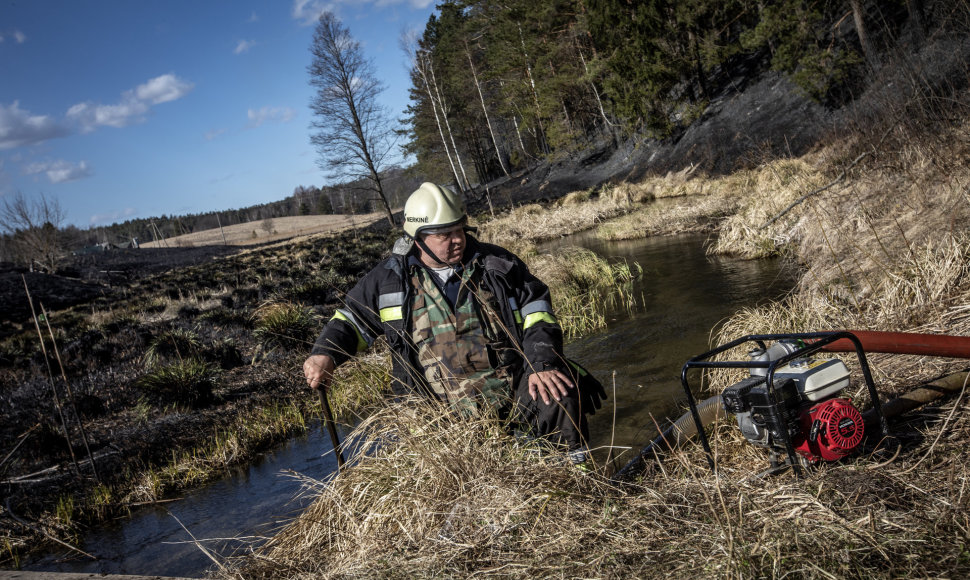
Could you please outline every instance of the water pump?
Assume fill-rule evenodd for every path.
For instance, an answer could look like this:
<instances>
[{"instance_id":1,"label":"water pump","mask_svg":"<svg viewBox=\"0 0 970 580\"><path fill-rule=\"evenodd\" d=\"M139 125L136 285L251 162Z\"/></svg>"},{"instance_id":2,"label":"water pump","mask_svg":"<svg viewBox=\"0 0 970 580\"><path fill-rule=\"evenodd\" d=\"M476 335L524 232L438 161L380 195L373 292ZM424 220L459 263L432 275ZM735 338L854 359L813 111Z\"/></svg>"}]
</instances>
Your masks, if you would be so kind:
<instances>
[{"instance_id":1,"label":"water pump","mask_svg":"<svg viewBox=\"0 0 970 580\"><path fill-rule=\"evenodd\" d=\"M689 370L695 368L748 368L749 376L725 389L721 396L725 410L735 415L739 427L746 440L770 451L772 466L791 465L796 469L824 461L834 461L846 457L860 446L866 433L862 414L843 393L850 384L850 372L845 363L838 358L819 358L814 355L825 346L839 339L849 339L854 345L882 434L889 434L861 343L849 332L822 333L777 335L754 335L741 338L692 359L684 366L682 380L701 440L713 470L713 459L687 379ZM742 345L752 342L747 361L711 361L714 355Z\"/></svg>"},{"instance_id":2,"label":"water pump","mask_svg":"<svg viewBox=\"0 0 970 580\"><path fill-rule=\"evenodd\" d=\"M765 369L752 368L750 376L723 391L722 400L726 410L735 415L741 432L749 442L768 449L775 455L787 452L783 441L788 438L803 462L834 461L847 456L859 446L864 434L864 424L861 413L849 399L839 397L850 382L850 372L840 359L797 358L775 369L773 378L775 398L771 396L767 387ZM754 361L771 360L772 351L786 353L794 351L794 343L779 342L768 349L757 347L748 352Z\"/></svg>"}]
</instances>

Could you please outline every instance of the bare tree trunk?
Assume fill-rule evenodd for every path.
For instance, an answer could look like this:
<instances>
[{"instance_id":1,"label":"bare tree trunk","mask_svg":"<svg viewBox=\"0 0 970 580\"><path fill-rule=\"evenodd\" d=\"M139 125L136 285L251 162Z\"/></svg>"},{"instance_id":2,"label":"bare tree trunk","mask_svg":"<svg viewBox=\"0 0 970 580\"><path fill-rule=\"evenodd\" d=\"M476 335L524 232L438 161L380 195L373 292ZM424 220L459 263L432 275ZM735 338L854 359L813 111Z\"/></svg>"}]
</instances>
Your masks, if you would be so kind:
<instances>
[{"instance_id":1,"label":"bare tree trunk","mask_svg":"<svg viewBox=\"0 0 970 580\"><path fill-rule=\"evenodd\" d=\"M533 99L533 103L536 111L536 119L537 131L536 139L542 151L547 154L549 153L548 147L545 141L545 133L541 117L541 110L536 87L532 73L531 67L522 32L521 25L518 25L518 29L527 77L529 82Z\"/></svg>"},{"instance_id":2,"label":"bare tree trunk","mask_svg":"<svg viewBox=\"0 0 970 580\"><path fill-rule=\"evenodd\" d=\"M480 83L477 74L472 58L466 42L465 48L470 67L483 111L493 145L503 173L508 176L509 172L505 165L502 153L498 145L495 135L488 113Z\"/></svg>"},{"instance_id":3,"label":"bare tree trunk","mask_svg":"<svg viewBox=\"0 0 970 580\"><path fill-rule=\"evenodd\" d=\"M438 113L439 106L431 87L431 82L429 78L426 66L430 66L430 63L426 63L425 58L430 59L430 56L425 57L420 54L416 54L416 59L418 70L432 106L432 108L441 141L450 165L453 177L456 183L460 183L458 173L451 151L444 133L444 128Z\"/></svg>"},{"instance_id":4,"label":"bare tree trunk","mask_svg":"<svg viewBox=\"0 0 970 580\"><path fill-rule=\"evenodd\" d=\"M446 107L434 74L434 67L429 62L429 67L432 83L435 89L440 107L442 111L446 132L451 143L462 179L459 185L464 191L470 188L469 184L460 153L455 143L453 133L451 129Z\"/></svg>"},{"instance_id":5,"label":"bare tree trunk","mask_svg":"<svg viewBox=\"0 0 970 580\"><path fill-rule=\"evenodd\" d=\"M877 64L877 55L874 47L870 41L865 23L863 7L860 0L848 0L853 13L853 19L864 57L868 65L871 69L875 69Z\"/></svg>"},{"instance_id":6,"label":"bare tree trunk","mask_svg":"<svg viewBox=\"0 0 970 580\"><path fill-rule=\"evenodd\" d=\"M597 104L598 110L602 120L604 128L615 144L618 140L613 128L613 125L606 115L605 110L597 89L591 77L587 84L588 84ZM590 77L590 71L581 49L577 46L577 52L583 65L587 77Z\"/></svg>"},{"instance_id":7,"label":"bare tree trunk","mask_svg":"<svg viewBox=\"0 0 970 580\"><path fill-rule=\"evenodd\" d=\"M384 192L380 176L385 167L385 162L394 145L394 132L388 110L378 102L385 86L377 76L372 64L364 55L360 45L332 12L327 11L319 16L311 48L310 83L318 90L311 102L314 117L311 141L318 150L321 167L329 170L332 178L367 178L372 186L370 190L380 198L391 227L396 225Z\"/></svg>"}]
</instances>

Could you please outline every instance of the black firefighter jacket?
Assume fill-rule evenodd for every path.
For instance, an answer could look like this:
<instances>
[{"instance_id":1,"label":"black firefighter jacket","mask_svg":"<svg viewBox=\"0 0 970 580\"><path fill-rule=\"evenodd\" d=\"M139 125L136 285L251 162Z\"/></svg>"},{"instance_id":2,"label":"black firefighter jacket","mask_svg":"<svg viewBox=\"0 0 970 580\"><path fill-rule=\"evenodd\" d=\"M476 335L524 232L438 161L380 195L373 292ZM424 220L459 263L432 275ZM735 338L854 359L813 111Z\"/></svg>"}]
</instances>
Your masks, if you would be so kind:
<instances>
[{"instance_id":1,"label":"black firefighter jacket","mask_svg":"<svg viewBox=\"0 0 970 580\"><path fill-rule=\"evenodd\" d=\"M419 267L408 264L407 254L396 251L366 274L346 296L343 307L337 310L316 341L310 355L329 354L338 366L356 354L370 347L379 335L384 335L393 352L392 387L396 396L419 393L433 397L417 364L417 352L411 340L411 276L408 268ZM504 327L512 330L512 341L520 354L520 373L527 369L531 372L552 369L564 371L568 368L563 355L563 333L553 313L548 287L531 273L519 258L501 247L481 242L468 235L464 262L467 267L474 260L483 271L481 284L495 295Z\"/></svg>"}]
</instances>

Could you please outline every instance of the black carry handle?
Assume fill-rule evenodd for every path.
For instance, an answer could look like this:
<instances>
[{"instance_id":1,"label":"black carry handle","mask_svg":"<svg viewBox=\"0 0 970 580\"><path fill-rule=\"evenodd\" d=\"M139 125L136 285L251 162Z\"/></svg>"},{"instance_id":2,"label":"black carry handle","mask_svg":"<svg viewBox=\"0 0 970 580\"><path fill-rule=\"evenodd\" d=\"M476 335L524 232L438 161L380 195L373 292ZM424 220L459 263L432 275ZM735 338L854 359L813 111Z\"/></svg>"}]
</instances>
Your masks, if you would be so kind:
<instances>
[{"instance_id":1,"label":"black carry handle","mask_svg":"<svg viewBox=\"0 0 970 580\"><path fill-rule=\"evenodd\" d=\"M327 397L323 388L317 388L316 390L319 396L324 415L324 422L327 428L334 449L336 453L338 466L338 472L343 470L345 463L344 457L342 452L331 409Z\"/></svg>"}]
</instances>

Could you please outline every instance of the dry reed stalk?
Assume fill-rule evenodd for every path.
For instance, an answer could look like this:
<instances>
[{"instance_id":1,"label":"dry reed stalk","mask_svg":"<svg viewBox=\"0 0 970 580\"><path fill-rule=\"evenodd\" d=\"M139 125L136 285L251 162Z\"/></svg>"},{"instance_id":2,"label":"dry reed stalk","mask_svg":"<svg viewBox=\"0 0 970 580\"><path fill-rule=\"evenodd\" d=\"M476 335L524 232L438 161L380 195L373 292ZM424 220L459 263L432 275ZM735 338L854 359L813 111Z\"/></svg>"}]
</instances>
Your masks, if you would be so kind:
<instances>
[{"instance_id":1,"label":"dry reed stalk","mask_svg":"<svg viewBox=\"0 0 970 580\"><path fill-rule=\"evenodd\" d=\"M735 210L737 201L730 197L719 195L707 195L676 200L676 206L669 201L645 206L641 210L600 225L597 230L598 237L608 240L621 240L640 239L653 236L669 235L710 231L715 223Z\"/></svg>"}]
</instances>

